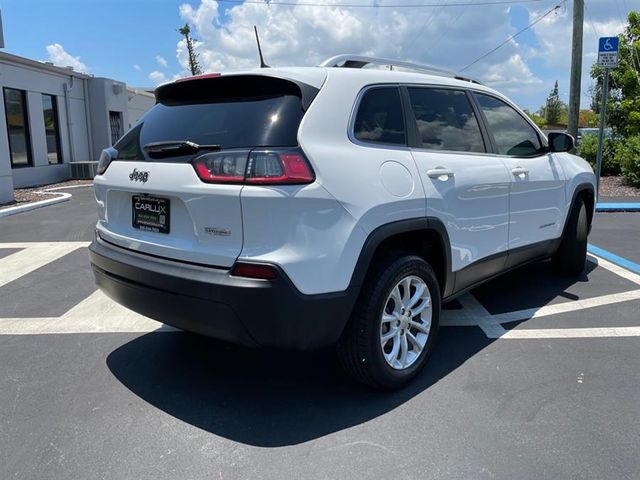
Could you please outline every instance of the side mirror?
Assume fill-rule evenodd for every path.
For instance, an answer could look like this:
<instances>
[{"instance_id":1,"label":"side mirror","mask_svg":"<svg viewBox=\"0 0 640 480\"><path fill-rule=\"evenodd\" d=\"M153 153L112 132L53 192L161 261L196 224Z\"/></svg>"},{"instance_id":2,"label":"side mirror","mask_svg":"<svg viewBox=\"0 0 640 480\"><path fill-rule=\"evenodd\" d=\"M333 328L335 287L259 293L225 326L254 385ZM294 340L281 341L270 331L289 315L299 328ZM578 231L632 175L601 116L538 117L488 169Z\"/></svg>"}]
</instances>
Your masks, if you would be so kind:
<instances>
[{"instance_id":1,"label":"side mirror","mask_svg":"<svg viewBox=\"0 0 640 480\"><path fill-rule=\"evenodd\" d=\"M564 133L556 132L552 132L548 134L549 150L552 152L567 152L573 149L575 145L574 139L571 135Z\"/></svg>"}]
</instances>

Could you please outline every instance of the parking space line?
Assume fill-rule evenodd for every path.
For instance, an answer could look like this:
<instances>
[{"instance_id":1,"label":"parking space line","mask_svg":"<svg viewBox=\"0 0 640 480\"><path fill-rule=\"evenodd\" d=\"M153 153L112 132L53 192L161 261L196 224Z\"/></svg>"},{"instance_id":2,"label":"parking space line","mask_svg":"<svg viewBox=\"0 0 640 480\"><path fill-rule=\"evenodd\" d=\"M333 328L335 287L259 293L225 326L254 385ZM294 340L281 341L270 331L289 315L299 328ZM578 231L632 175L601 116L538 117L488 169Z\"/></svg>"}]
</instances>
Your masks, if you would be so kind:
<instances>
[{"instance_id":1,"label":"parking space line","mask_svg":"<svg viewBox=\"0 0 640 480\"><path fill-rule=\"evenodd\" d=\"M522 310L493 315L493 319L501 324L506 323L537 318L552 315L564 313L629 301L636 300L640 300L640 290L630 291L573 301L564 302L559 304L549 305L541 307Z\"/></svg>"},{"instance_id":2,"label":"parking space line","mask_svg":"<svg viewBox=\"0 0 640 480\"><path fill-rule=\"evenodd\" d=\"M0 261L0 287L7 284L72 252L73 251L86 245L86 242L58 242L60 243L38 244L1 244L1 246L8 248L23 248L23 250L4 257Z\"/></svg>"},{"instance_id":3,"label":"parking space line","mask_svg":"<svg viewBox=\"0 0 640 480\"><path fill-rule=\"evenodd\" d=\"M593 254L597 256L634 272L637 274L640 274L640 264L639 264L608 251L594 245L588 244L588 251Z\"/></svg>"},{"instance_id":4,"label":"parking space line","mask_svg":"<svg viewBox=\"0 0 640 480\"><path fill-rule=\"evenodd\" d=\"M621 277L634 283L640 286L640 275L630 270L608 260L600 256L596 256L594 251L594 255L588 258L591 261L595 261L597 265L602 267Z\"/></svg>"},{"instance_id":5,"label":"parking space line","mask_svg":"<svg viewBox=\"0 0 640 480\"><path fill-rule=\"evenodd\" d=\"M177 331L176 329L138 314L123 307L110 299L98 290L64 314L60 317L28 318L0 318L0 335L66 334L95 333L140 333Z\"/></svg>"},{"instance_id":6,"label":"parking space line","mask_svg":"<svg viewBox=\"0 0 640 480\"><path fill-rule=\"evenodd\" d=\"M551 329L529 329L509 330L500 337L502 339L559 339L582 338L598 338L621 337L640 337L640 327L607 327L597 328L573 328Z\"/></svg>"},{"instance_id":7,"label":"parking space line","mask_svg":"<svg viewBox=\"0 0 640 480\"><path fill-rule=\"evenodd\" d=\"M640 327L525 329L506 330L502 324L576 311L623 302L640 300L640 288L630 291L533 308L492 315L470 292L458 299L463 308L458 310L442 310L441 326L478 326L490 339L527 339L625 337L640 336ZM114 302L98 290L59 317L33 318L0 318L0 335L65 334L96 333L129 333L174 332L178 330L133 312ZM0 287L80 248L88 246L90 242L14 242L0 244L0 248L23 249L0 259ZM640 273L624 267L637 266L640 272L640 266L590 244L588 261L640 286Z\"/></svg>"},{"instance_id":8,"label":"parking space line","mask_svg":"<svg viewBox=\"0 0 640 480\"><path fill-rule=\"evenodd\" d=\"M480 327L488 338L500 338L507 332L472 294L467 293L459 298L460 303L463 305L476 320L477 327Z\"/></svg>"}]
</instances>

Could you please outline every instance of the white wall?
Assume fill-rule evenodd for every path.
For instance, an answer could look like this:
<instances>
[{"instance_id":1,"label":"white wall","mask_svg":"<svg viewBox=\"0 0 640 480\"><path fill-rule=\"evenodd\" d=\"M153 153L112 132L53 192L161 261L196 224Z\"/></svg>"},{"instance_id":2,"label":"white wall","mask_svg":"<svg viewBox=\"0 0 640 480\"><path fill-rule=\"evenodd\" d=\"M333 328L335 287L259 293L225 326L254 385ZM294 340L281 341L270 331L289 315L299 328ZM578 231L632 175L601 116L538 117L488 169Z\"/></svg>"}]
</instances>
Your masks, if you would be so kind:
<instances>
[{"instance_id":1,"label":"white wall","mask_svg":"<svg viewBox=\"0 0 640 480\"><path fill-rule=\"evenodd\" d=\"M26 91L27 106L32 156L32 166L11 169L9 148L7 140L7 129L3 97L0 118L0 198L7 198L8 181L2 179L8 174L12 176L11 196L14 188L57 182L69 178L69 167L67 163L72 160L89 160L89 152L84 99L85 95L83 80L70 74L56 73L42 70L24 65L15 65L0 60L0 86ZM49 165L48 161L42 102L42 94L52 95L56 97L60 138L61 164ZM70 110L72 114L71 120L66 113Z\"/></svg>"},{"instance_id":2,"label":"white wall","mask_svg":"<svg viewBox=\"0 0 640 480\"><path fill-rule=\"evenodd\" d=\"M155 103L155 96L143 90L137 91L127 88L125 83L106 78L95 78L29 60L0 51L0 204L13 200L13 189L63 181L71 177L68 162L83 161L97 161L102 150L112 145L109 118L109 111L120 112L122 119L123 134ZM32 166L12 169L11 164L2 87L26 91L27 108L32 158ZM56 96L60 141L60 164L49 165L41 94Z\"/></svg>"},{"instance_id":3,"label":"white wall","mask_svg":"<svg viewBox=\"0 0 640 480\"><path fill-rule=\"evenodd\" d=\"M128 111L128 124L124 126L126 130L128 130L137 123L140 118L152 107L155 105L155 96L147 91L141 90L128 89L128 103L127 107Z\"/></svg>"}]
</instances>

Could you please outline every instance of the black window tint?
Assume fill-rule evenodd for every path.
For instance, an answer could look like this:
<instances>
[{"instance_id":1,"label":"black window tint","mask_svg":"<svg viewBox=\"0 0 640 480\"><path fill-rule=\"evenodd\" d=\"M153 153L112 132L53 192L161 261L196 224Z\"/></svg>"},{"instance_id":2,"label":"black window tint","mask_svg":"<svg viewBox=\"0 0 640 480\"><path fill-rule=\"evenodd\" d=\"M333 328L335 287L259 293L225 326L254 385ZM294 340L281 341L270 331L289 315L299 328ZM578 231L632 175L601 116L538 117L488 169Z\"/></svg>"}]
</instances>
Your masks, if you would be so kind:
<instances>
[{"instance_id":1,"label":"black window tint","mask_svg":"<svg viewBox=\"0 0 640 480\"><path fill-rule=\"evenodd\" d=\"M538 154L542 152L542 145L537 133L531 125L514 109L502 101L490 96L480 94L476 94L477 98L486 118L496 143L497 149L499 154L512 156L530 156Z\"/></svg>"},{"instance_id":2,"label":"black window tint","mask_svg":"<svg viewBox=\"0 0 640 480\"><path fill-rule=\"evenodd\" d=\"M154 142L187 140L198 144L220 144L224 149L262 147L297 147L297 132L304 113L300 88L292 82L268 77L250 76L230 76L181 82L161 87L155 92L159 102L141 118L137 125L114 145L120 160L145 160L144 145ZM189 161L194 155L181 157L170 157L171 162Z\"/></svg>"},{"instance_id":3,"label":"black window tint","mask_svg":"<svg viewBox=\"0 0 640 480\"><path fill-rule=\"evenodd\" d=\"M4 95L6 119L9 139L11 165L14 167L31 166L31 148L29 138L29 124L27 114L26 91L4 88Z\"/></svg>"},{"instance_id":4,"label":"black window tint","mask_svg":"<svg viewBox=\"0 0 640 480\"><path fill-rule=\"evenodd\" d=\"M462 91L441 89L423 88L409 88L410 102L416 119L419 137L422 148L451 151L472 152L486 152L478 121L466 93Z\"/></svg>"},{"instance_id":5,"label":"black window tint","mask_svg":"<svg viewBox=\"0 0 640 480\"><path fill-rule=\"evenodd\" d=\"M360 103L355 122L354 129L355 137L360 141L400 145L406 145L406 138L404 120L399 91L396 87L373 88L364 94Z\"/></svg>"},{"instance_id":6,"label":"black window tint","mask_svg":"<svg viewBox=\"0 0 640 480\"><path fill-rule=\"evenodd\" d=\"M57 100L55 96L42 94L43 111L45 127L47 150L49 164L56 164L61 163L59 130L58 119Z\"/></svg>"}]
</instances>

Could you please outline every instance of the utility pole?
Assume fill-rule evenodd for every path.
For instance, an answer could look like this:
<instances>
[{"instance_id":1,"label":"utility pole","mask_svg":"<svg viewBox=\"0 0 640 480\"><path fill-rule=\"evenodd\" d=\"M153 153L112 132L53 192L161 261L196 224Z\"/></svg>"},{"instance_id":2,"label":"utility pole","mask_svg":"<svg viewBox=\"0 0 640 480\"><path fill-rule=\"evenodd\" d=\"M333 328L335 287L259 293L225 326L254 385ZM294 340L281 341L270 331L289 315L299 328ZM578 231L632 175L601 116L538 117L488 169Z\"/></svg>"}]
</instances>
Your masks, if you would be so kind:
<instances>
[{"instance_id":1,"label":"utility pole","mask_svg":"<svg viewBox=\"0 0 640 480\"><path fill-rule=\"evenodd\" d=\"M577 139L581 94L582 67L583 45L584 4L584 0L574 0L573 5L573 28L572 47L571 64L570 87L569 109L568 116L568 133Z\"/></svg>"}]
</instances>

